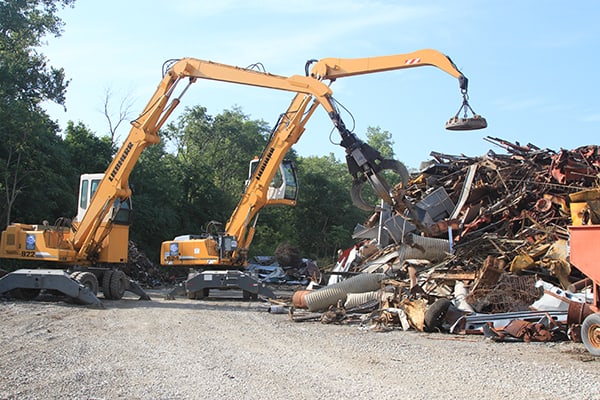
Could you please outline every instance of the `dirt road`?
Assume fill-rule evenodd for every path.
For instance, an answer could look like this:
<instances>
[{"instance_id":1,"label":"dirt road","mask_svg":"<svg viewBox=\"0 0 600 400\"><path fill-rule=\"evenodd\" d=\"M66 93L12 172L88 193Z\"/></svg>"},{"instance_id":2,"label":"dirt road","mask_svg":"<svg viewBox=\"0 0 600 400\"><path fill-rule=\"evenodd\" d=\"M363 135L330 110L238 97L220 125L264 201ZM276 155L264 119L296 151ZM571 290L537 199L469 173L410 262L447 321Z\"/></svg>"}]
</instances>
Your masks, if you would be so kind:
<instances>
[{"instance_id":1,"label":"dirt road","mask_svg":"<svg viewBox=\"0 0 600 400\"><path fill-rule=\"evenodd\" d=\"M358 326L326 325L316 322L294 322L285 314L268 313L268 303L232 298L214 298L202 301L185 299L165 300L163 292L152 292L152 301L139 301L133 297L118 301L104 301L101 309L49 301L27 302L0 300L0 399L351 399L396 399L408 396L412 399L600 399L600 360L589 356L582 345L570 342L554 343L494 343L479 337L396 331L378 333Z\"/></svg>"}]
</instances>

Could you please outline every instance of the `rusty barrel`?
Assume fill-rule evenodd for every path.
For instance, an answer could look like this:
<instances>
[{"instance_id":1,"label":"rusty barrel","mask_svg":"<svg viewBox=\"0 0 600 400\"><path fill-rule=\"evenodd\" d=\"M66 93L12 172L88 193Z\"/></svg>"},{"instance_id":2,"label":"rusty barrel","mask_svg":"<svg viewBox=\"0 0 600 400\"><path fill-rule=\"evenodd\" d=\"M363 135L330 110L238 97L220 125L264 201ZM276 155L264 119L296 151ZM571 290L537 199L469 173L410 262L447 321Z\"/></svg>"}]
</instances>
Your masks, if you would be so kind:
<instances>
[{"instance_id":1,"label":"rusty barrel","mask_svg":"<svg viewBox=\"0 0 600 400\"><path fill-rule=\"evenodd\" d=\"M304 309L308 308L305 297L307 294L313 292L310 290L297 290L299 291L295 291L292 297L292 302L294 307L298 308L302 308Z\"/></svg>"}]
</instances>

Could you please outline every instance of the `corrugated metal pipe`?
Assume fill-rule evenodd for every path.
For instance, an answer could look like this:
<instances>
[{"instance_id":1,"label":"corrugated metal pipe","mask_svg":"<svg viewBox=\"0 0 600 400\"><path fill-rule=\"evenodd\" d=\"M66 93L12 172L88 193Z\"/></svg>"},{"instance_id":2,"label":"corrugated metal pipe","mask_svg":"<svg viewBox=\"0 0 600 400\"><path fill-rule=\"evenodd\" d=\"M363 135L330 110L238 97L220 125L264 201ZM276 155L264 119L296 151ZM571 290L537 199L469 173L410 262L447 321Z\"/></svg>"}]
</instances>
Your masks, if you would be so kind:
<instances>
[{"instance_id":1,"label":"corrugated metal pipe","mask_svg":"<svg viewBox=\"0 0 600 400\"><path fill-rule=\"evenodd\" d=\"M381 290L375 290L377 291L372 291L360 293L348 293L344 306L347 309L349 309L362 306L366 304L374 303L378 303L381 299Z\"/></svg>"},{"instance_id":2,"label":"corrugated metal pipe","mask_svg":"<svg viewBox=\"0 0 600 400\"><path fill-rule=\"evenodd\" d=\"M354 276L336 284L327 286L307 294L306 293L305 299L307 306L310 311L319 311L327 309L329 306L334 305L339 301L345 302L348 293L360 293L372 291L379 289L382 281L387 277L382 273L374 273L372 274L362 274Z\"/></svg>"},{"instance_id":3,"label":"corrugated metal pipe","mask_svg":"<svg viewBox=\"0 0 600 400\"><path fill-rule=\"evenodd\" d=\"M402 261L409 259L419 259L428 260L434 262L444 259L450 251L450 244L449 240L437 238L426 237L415 235L411 235L411 244L403 243L398 250L398 258L400 262L398 265L401 265Z\"/></svg>"}]
</instances>

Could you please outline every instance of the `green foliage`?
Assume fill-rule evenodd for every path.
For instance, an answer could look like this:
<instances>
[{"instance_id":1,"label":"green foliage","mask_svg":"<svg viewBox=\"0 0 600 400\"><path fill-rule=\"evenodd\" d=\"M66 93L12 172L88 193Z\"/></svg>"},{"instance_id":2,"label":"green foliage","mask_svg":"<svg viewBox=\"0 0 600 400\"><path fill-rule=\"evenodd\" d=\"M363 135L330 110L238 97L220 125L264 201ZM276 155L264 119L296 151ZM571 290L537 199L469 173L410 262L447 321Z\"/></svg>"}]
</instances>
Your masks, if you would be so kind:
<instances>
[{"instance_id":1,"label":"green foliage","mask_svg":"<svg viewBox=\"0 0 600 400\"><path fill-rule=\"evenodd\" d=\"M265 122L260 120L249 120L248 116L242 113L238 107L232 110L227 110L215 117L213 125L214 136L216 140L214 144L212 162L215 174L215 184L223 189L228 193L235 193L239 195L243 189L243 183L248 173L248 164L255 156L259 156L266 144L269 130Z\"/></svg>"},{"instance_id":2,"label":"green foliage","mask_svg":"<svg viewBox=\"0 0 600 400\"><path fill-rule=\"evenodd\" d=\"M183 228L181 211L178 204L183 194L182 189L175 177L177 166L174 156L166 152L164 143L162 142L146 149L142 154L130 177L130 183L133 193L133 207L134 211L133 224L130 231L131 239L135 241L139 247L143 249L147 256L154 260L158 260L161 242L182 233Z\"/></svg>"},{"instance_id":3,"label":"green foliage","mask_svg":"<svg viewBox=\"0 0 600 400\"><path fill-rule=\"evenodd\" d=\"M301 187L299 203L296 209L293 223L297 237L295 241L308 257L316 259L334 257L338 249L350 246L353 242L351 234L357 222L361 222L366 218L366 214L354 206L351 201L349 191L351 180L345 165L337 160L331 153L329 156L304 158L300 157L298 161L299 179Z\"/></svg>"},{"instance_id":4,"label":"green foliage","mask_svg":"<svg viewBox=\"0 0 600 400\"><path fill-rule=\"evenodd\" d=\"M67 149L70 154L72 164L78 168L77 176L83 173L89 173L104 172L110 163L114 152L111 142L110 137L106 136L99 138L88 128L84 124L80 122L76 125L71 121L69 121L66 128L64 141Z\"/></svg>"},{"instance_id":5,"label":"green foliage","mask_svg":"<svg viewBox=\"0 0 600 400\"><path fill-rule=\"evenodd\" d=\"M70 194L77 190L67 191L68 179L63 174L71 167L69 158L58 135L58 128L39 107L40 102L48 100L64 104L66 86L63 70L49 67L44 56L35 49L42 44L43 37L48 34L60 35L62 22L55 14L58 8L73 4L71 0L56 1L42 0L12 0L0 2L0 119L3 123L0 127L0 191L2 195L2 225L21 218L36 221L58 217L60 213L75 205L74 197Z\"/></svg>"},{"instance_id":6,"label":"green foliage","mask_svg":"<svg viewBox=\"0 0 600 400\"><path fill-rule=\"evenodd\" d=\"M34 48L41 46L43 37L49 33L59 37L64 23L55 15L60 7L73 5L74 0L53 1L49 0L7 0L0 2L0 102L5 103L16 100L27 103L31 109L44 100L50 100L64 105L67 83L64 76L64 70L48 66L46 57Z\"/></svg>"},{"instance_id":7,"label":"green foliage","mask_svg":"<svg viewBox=\"0 0 600 400\"><path fill-rule=\"evenodd\" d=\"M389 131L383 130L379 127L367 127L367 143L372 147L379 151L381 155L384 159L390 160L394 159L395 155L393 148L394 142L392 138L392 134ZM378 175L385 180L391 188L401 182L401 177L395 172L387 170L384 170ZM362 192L362 198L370 204L378 204L380 199L371 188L369 184L364 184Z\"/></svg>"},{"instance_id":8,"label":"green foliage","mask_svg":"<svg viewBox=\"0 0 600 400\"><path fill-rule=\"evenodd\" d=\"M201 226L211 220L216 220L225 224L238 201L243 189L243 183L247 177L249 162L257 155L261 154L266 143L268 130L266 124L262 121L251 120L238 109L227 110L215 117L208 115L205 107L198 106L187 108L177 121L167 126L165 135L176 150L173 174L173 179L181 185L182 197L177 205L181 211L181 222L196 233L200 231Z\"/></svg>"},{"instance_id":9,"label":"green foliage","mask_svg":"<svg viewBox=\"0 0 600 400\"><path fill-rule=\"evenodd\" d=\"M250 257L258 255L273 255L275 250L279 244L288 238L281 229L281 225L274 221L270 221L261 214L261 218L256 228L254 239L250 248ZM282 217L281 219L277 219L277 221L286 221Z\"/></svg>"},{"instance_id":10,"label":"green foliage","mask_svg":"<svg viewBox=\"0 0 600 400\"><path fill-rule=\"evenodd\" d=\"M391 134L389 131L383 130L379 127L367 127L367 143L374 148L379 151L384 159L394 159L394 152L393 148L394 142Z\"/></svg>"},{"instance_id":11,"label":"green foliage","mask_svg":"<svg viewBox=\"0 0 600 400\"><path fill-rule=\"evenodd\" d=\"M297 207L268 207L261 211L253 241L250 250L250 256L261 255L273 255L278 245L283 242L288 241L293 241L297 242L297 233L294 227L295 214Z\"/></svg>"},{"instance_id":12,"label":"green foliage","mask_svg":"<svg viewBox=\"0 0 600 400\"><path fill-rule=\"evenodd\" d=\"M0 109L0 117L4 122L0 130L0 184L2 219L3 226L14 220L27 218L31 221L41 222L42 219L56 218L62 212L75 202L71 196L57 193L58 190L65 189L68 185L68 178L64 178L64 170L70 168L70 162L57 132L57 127L45 114L33 111L23 102L16 101Z\"/></svg>"}]
</instances>

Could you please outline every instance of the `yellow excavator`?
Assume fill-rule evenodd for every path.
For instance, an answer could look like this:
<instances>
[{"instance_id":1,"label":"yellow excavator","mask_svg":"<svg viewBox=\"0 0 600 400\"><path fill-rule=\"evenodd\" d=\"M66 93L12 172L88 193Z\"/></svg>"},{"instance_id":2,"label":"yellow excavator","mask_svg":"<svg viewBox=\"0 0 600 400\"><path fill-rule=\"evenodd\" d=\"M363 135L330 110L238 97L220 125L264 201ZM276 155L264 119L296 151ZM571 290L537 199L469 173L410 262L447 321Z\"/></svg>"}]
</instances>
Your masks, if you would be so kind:
<instances>
[{"instance_id":1,"label":"yellow excavator","mask_svg":"<svg viewBox=\"0 0 600 400\"><path fill-rule=\"evenodd\" d=\"M282 167L285 156L304 132L306 124L320 104L324 108L341 137L340 145L345 148L348 169L353 179L351 194L354 205L366 210L374 210L373 206L365 202L361 195L361 186L368 181L377 196L394 208L403 200L384 179L382 171L391 170L399 174L404 186L408 179L408 172L403 164L395 160L384 159L378 151L362 141L353 133L347 129L338 111L329 85L338 78L393 70L426 66L434 66L458 79L463 101L457 113L447 121L446 128L450 130L469 130L486 128L487 123L484 118L474 113L467 100L468 80L458 69L449 57L435 50L424 49L412 53L369 58L345 59L328 58L308 61L305 66L305 76L293 76L288 78L271 76L272 81L263 85L272 88L292 87L297 93L286 112L282 114L272 133L271 137L248 180L245 190L223 231L214 230L198 234L183 235L172 240L163 242L161 248L161 264L167 266L184 266L191 269L183 291L191 298L205 298L211 289L242 289L244 298L254 298L258 296L273 297L273 291L242 271L248 262L247 257L260 210L266 206L277 204L295 205L297 190L295 176L289 168ZM216 79L212 76L197 74L198 78ZM178 62L184 64L188 61L183 60Z\"/></svg>"},{"instance_id":2,"label":"yellow excavator","mask_svg":"<svg viewBox=\"0 0 600 400\"><path fill-rule=\"evenodd\" d=\"M394 169L406 179L406 169L398 162L383 159L379 153L347 130L336 108L331 89L324 81L332 82L339 77L396 69L433 65L458 78L464 100L462 108L467 107L467 80L447 56L433 50L422 50L411 54L352 60L328 59L319 61L304 75L286 77L244 68L191 58L185 58L165 63L163 77L150 100L132 126L129 134L104 174L83 175L80 182L79 212L73 220L61 218L53 225L12 223L1 233L0 258L35 261L41 268L19 270L0 276L0 295L10 292L25 298L34 298L43 290L57 291L86 304L100 304L96 295L100 289L106 299L120 299L128 290L148 300L147 294L119 268L127 261L129 228L132 206L129 176L144 149L159 142L159 130L179 104L181 97L197 79L206 79L287 91L296 93L286 113L282 115L263 154L256 163L242 198L223 232L184 236L162 244L161 265L192 267L203 273L212 267L235 275L232 281L222 276L209 280L209 274L199 277L209 286L198 286L187 280L188 297L204 294L207 287L229 288L232 284L244 290L244 295L273 294L252 278L239 274L247 263L246 259L258 213L263 207L272 204L295 204L296 190L295 175L283 158L290 148L302 135L306 123L319 105L323 106L342 137L341 144L346 150L348 166L356 188L368 181L383 200L391 204L397 201L390 188L380 174L383 169ZM476 115L468 118L453 117L447 124L450 129L476 129L484 127L486 120ZM281 177L279 186L273 184L278 171ZM367 207L357 195L355 201L363 207Z\"/></svg>"}]
</instances>

